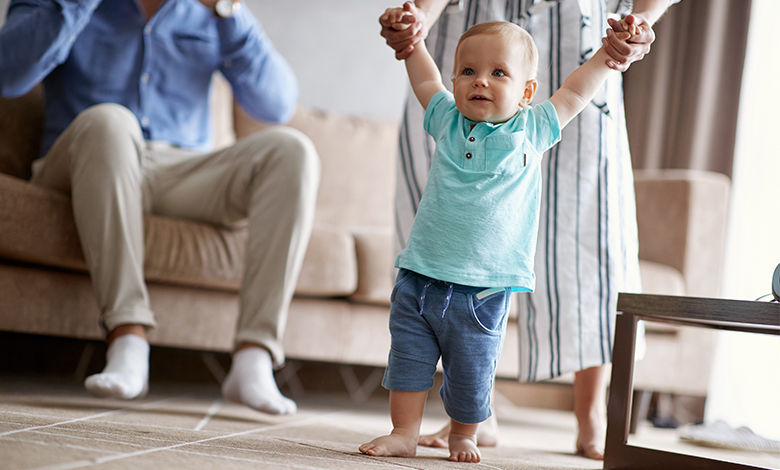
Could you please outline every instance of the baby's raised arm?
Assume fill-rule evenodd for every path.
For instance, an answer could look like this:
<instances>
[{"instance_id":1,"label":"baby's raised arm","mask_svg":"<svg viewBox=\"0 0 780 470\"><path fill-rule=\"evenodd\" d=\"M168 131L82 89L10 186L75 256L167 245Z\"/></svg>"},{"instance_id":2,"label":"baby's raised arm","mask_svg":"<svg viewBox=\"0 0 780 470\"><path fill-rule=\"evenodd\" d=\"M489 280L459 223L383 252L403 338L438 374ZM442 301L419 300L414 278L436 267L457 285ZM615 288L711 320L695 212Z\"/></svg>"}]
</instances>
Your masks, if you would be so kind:
<instances>
[{"instance_id":1,"label":"baby's raised arm","mask_svg":"<svg viewBox=\"0 0 780 470\"><path fill-rule=\"evenodd\" d=\"M433 96L440 91L445 89L437 66L424 45L424 41L420 41L405 60L407 72L414 94L422 106L426 108ZM389 9L385 12L388 21L401 27L408 24L403 21L408 17L416 18L416 8L412 2L405 2L402 8Z\"/></svg>"},{"instance_id":2,"label":"baby's raised arm","mask_svg":"<svg viewBox=\"0 0 780 470\"><path fill-rule=\"evenodd\" d=\"M605 64L610 57L602 47L585 63L579 67L567 77L563 84L553 95L550 100L555 107L562 128L584 109L584 108L596 94L613 70ZM625 41L631 37L631 32L620 32L618 38Z\"/></svg>"}]
</instances>

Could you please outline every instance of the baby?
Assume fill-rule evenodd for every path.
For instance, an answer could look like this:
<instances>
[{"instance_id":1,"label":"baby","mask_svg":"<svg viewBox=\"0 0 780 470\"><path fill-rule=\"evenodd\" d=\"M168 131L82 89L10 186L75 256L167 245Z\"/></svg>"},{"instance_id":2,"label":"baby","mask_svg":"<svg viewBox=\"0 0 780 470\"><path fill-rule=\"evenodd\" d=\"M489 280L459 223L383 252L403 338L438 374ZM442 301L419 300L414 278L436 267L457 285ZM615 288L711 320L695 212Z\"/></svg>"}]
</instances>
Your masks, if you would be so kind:
<instances>
[{"instance_id":1,"label":"baby","mask_svg":"<svg viewBox=\"0 0 780 470\"><path fill-rule=\"evenodd\" d=\"M478 424L490 416L490 397L496 365L503 341L511 291L531 291L534 287L533 263L539 215L541 184L540 161L544 152L559 141L561 131L592 99L611 72L603 49L573 72L547 102L531 107L536 88L537 50L530 35L516 24L491 21L473 26L462 35L456 48L451 93L446 90L437 67L421 40L405 61L414 94L425 110L424 127L437 143L427 185L406 247L399 255L395 265L400 269L391 297L390 327L392 342L383 384L389 391L393 431L360 446L361 453L377 456L414 456L426 397L440 356L444 373L440 394L451 421L449 437L450 461L480 462L475 435ZM398 29L407 28L416 16L415 5L408 1L402 8L388 9L384 15ZM624 41L631 33L621 33Z\"/></svg>"}]
</instances>

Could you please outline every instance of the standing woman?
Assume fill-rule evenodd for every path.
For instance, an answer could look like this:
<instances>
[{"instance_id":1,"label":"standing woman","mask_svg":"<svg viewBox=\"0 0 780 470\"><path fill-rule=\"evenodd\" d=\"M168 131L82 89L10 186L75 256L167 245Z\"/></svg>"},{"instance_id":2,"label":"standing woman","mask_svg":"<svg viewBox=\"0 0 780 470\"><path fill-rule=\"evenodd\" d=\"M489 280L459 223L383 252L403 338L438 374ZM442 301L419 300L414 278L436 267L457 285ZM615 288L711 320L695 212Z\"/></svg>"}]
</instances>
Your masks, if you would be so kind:
<instances>
[{"instance_id":1,"label":"standing woman","mask_svg":"<svg viewBox=\"0 0 780 470\"><path fill-rule=\"evenodd\" d=\"M522 294L518 319L520 381L539 381L574 372L574 411L578 422L577 453L593 459L602 459L605 424L606 363L610 363L618 291L640 291L636 219L632 171L624 114L621 74L613 74L602 91L562 134L561 142L542 160L543 186L540 223L535 261L536 289L532 294ZM453 74L453 54L459 35L476 23L499 20L514 22L531 33L539 49L537 103L549 98L551 91L558 89L565 77L601 47L603 35L608 26L620 32L633 23L640 31L628 47L621 47L610 30L605 41L612 68L622 71L647 53L655 37L651 27L669 6L670 0L621 1L613 0L416 0L418 15L412 26L399 32L382 23L382 34L400 61L408 56L417 41L424 39L444 77ZM396 197L396 250L405 245L425 184L434 148L423 128L423 110L413 98L407 100L400 133ZM478 438L480 445L494 445L498 441L495 417L482 424ZM442 432L419 438L422 445L447 446ZM633 2L633 13L623 21L607 20L607 14L630 7Z\"/></svg>"}]
</instances>

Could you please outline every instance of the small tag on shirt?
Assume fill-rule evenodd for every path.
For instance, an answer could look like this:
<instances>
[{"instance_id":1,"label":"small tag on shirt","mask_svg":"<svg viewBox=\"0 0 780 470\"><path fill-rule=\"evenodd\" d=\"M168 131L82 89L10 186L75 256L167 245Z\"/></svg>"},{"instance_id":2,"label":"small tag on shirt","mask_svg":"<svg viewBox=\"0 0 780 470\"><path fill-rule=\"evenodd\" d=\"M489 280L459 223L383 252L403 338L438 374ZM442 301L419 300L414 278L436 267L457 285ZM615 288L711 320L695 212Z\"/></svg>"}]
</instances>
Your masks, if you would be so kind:
<instances>
[{"instance_id":1,"label":"small tag on shirt","mask_svg":"<svg viewBox=\"0 0 780 470\"><path fill-rule=\"evenodd\" d=\"M491 295L501 292L505 290L504 288L489 288L479 292L475 295L478 300L481 300Z\"/></svg>"}]
</instances>

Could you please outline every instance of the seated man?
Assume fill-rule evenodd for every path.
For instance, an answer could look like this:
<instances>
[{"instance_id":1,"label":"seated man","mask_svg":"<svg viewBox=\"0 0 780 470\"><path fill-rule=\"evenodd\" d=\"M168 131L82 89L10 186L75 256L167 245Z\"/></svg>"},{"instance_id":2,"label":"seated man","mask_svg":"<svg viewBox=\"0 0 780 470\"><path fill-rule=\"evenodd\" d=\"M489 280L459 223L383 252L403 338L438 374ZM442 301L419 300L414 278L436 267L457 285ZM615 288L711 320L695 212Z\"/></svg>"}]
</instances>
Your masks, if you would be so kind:
<instances>
[{"instance_id":1,"label":"seated man","mask_svg":"<svg viewBox=\"0 0 780 470\"><path fill-rule=\"evenodd\" d=\"M282 124L293 114L297 97L297 84L291 70L248 10L213 0L12 0L0 36L0 96L21 96L43 79L46 101L42 157L33 164L33 183L69 193L84 255L92 279L109 345L105 370L86 379L85 386L94 395L130 399L144 395L148 387L149 347L145 332L156 325L144 280L143 213L183 218L232 227L247 225L249 234L232 367L222 387L224 398L275 414L296 412L296 404L279 393L272 371L285 360L280 341L311 228L319 176L319 161L311 142L299 132L278 126L251 136L227 148L211 153L208 97L212 74L218 70L227 78L238 101L257 119Z\"/></svg>"}]
</instances>

